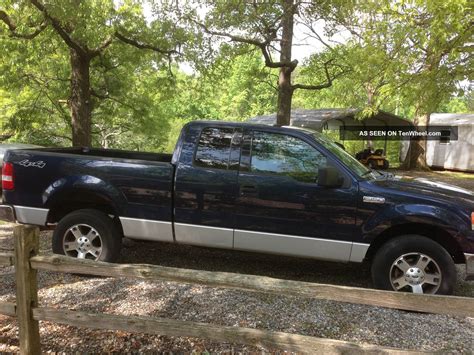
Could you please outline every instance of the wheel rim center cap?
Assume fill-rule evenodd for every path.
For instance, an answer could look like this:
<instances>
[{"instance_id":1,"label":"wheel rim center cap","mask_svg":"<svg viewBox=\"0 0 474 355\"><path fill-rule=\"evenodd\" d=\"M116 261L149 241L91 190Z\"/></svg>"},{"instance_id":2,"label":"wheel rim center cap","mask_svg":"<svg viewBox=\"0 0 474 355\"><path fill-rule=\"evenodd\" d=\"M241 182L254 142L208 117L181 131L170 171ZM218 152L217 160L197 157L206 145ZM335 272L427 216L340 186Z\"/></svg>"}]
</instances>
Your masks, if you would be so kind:
<instances>
[{"instance_id":1,"label":"wheel rim center cap","mask_svg":"<svg viewBox=\"0 0 474 355\"><path fill-rule=\"evenodd\" d=\"M90 243L88 238L84 236L81 236L77 241L78 247L81 252L84 252L88 250L90 246Z\"/></svg>"},{"instance_id":2,"label":"wheel rim center cap","mask_svg":"<svg viewBox=\"0 0 474 355\"><path fill-rule=\"evenodd\" d=\"M414 285L420 284L424 282L425 275L423 271L420 268L416 267L411 267L406 271L405 275L405 279L409 284Z\"/></svg>"}]
</instances>

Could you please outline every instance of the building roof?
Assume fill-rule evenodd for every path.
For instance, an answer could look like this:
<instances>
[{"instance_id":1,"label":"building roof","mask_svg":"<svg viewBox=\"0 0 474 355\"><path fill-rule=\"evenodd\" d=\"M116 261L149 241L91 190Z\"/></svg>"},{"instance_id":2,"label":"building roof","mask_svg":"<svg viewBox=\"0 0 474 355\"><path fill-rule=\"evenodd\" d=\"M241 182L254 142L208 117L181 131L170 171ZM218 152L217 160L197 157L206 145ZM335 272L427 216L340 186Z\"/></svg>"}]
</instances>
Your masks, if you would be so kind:
<instances>
[{"instance_id":1,"label":"building roof","mask_svg":"<svg viewBox=\"0 0 474 355\"><path fill-rule=\"evenodd\" d=\"M387 112L380 111L372 117L361 120L356 120L355 115L361 110L353 108L335 108L331 109L316 109L312 110L300 109L291 110L291 118L290 125L293 126L309 128L320 131L324 128L335 129L339 129L339 126L361 125L372 126L401 126L412 125L411 122L403 118ZM276 114L257 116L249 119L249 122L261 124L274 125L276 122Z\"/></svg>"},{"instance_id":2,"label":"building roof","mask_svg":"<svg viewBox=\"0 0 474 355\"><path fill-rule=\"evenodd\" d=\"M467 125L474 125L474 113L461 114L449 113L433 113L430 117L430 124L435 125L450 125L454 126Z\"/></svg>"}]
</instances>

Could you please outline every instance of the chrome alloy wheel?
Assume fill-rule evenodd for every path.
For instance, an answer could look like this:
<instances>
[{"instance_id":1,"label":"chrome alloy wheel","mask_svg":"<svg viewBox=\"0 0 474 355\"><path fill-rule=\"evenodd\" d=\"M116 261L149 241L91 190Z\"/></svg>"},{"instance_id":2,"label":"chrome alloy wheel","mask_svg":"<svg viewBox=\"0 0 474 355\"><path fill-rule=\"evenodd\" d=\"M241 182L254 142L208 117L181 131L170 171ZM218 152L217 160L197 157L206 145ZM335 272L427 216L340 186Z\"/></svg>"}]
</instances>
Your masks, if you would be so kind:
<instances>
[{"instance_id":1,"label":"chrome alloy wheel","mask_svg":"<svg viewBox=\"0 0 474 355\"><path fill-rule=\"evenodd\" d=\"M390 281L392 286L395 291L406 291L416 293L422 293L435 294L440 287L442 278L441 271L438 265L433 259L426 255L421 253L409 253L402 255L393 262L390 271Z\"/></svg>"},{"instance_id":2,"label":"chrome alloy wheel","mask_svg":"<svg viewBox=\"0 0 474 355\"><path fill-rule=\"evenodd\" d=\"M102 240L100 234L93 227L86 224L76 224L69 228L64 235L63 240L63 246L64 254L67 256L83 259L98 260L102 251Z\"/></svg>"}]
</instances>

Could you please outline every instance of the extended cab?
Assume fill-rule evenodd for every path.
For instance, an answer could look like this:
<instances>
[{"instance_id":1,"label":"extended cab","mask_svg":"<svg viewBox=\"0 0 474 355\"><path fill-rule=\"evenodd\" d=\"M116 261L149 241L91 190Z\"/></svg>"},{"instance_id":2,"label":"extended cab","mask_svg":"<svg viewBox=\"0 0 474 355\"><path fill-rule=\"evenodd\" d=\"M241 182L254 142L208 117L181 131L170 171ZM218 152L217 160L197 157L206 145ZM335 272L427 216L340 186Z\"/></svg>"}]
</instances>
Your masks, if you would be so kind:
<instances>
[{"instance_id":1,"label":"extended cab","mask_svg":"<svg viewBox=\"0 0 474 355\"><path fill-rule=\"evenodd\" d=\"M0 214L3 219L42 226L55 226L53 237L53 252L73 257L116 262L120 254L122 237L287 255L344 262L370 262L374 285L379 288L420 293L451 294L456 281L455 263L467 264L467 276L473 277L474 249L474 193L460 188L421 179L402 178L368 169L333 142L318 133L304 129L211 121L195 121L184 126L173 155L81 148L18 150L8 152L4 159L2 182L4 194Z\"/></svg>"}]
</instances>

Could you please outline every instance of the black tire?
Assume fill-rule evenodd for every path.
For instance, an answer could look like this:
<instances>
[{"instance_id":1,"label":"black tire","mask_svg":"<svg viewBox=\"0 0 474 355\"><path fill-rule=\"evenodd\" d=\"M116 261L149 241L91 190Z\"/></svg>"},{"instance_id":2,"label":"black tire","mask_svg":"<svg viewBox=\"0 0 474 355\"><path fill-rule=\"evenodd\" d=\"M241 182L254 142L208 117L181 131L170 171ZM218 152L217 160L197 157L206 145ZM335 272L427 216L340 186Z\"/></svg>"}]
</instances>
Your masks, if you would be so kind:
<instances>
[{"instance_id":1,"label":"black tire","mask_svg":"<svg viewBox=\"0 0 474 355\"><path fill-rule=\"evenodd\" d=\"M373 159L369 159L367 165L368 163L368 167L371 169L376 169L377 167L376 161Z\"/></svg>"},{"instance_id":2,"label":"black tire","mask_svg":"<svg viewBox=\"0 0 474 355\"><path fill-rule=\"evenodd\" d=\"M388 160L384 160L383 163L383 169L388 169L389 167L389 162Z\"/></svg>"},{"instance_id":3,"label":"black tire","mask_svg":"<svg viewBox=\"0 0 474 355\"><path fill-rule=\"evenodd\" d=\"M421 286L423 293L446 294L452 294L456 281L457 274L453 260L449 253L438 243L426 237L418 235L403 235L390 240L381 247L377 252L372 262L371 269L372 280L376 288L388 290L396 290L400 291L413 292ZM438 283L437 285L427 282L429 278ZM426 262L426 267L416 267L425 264ZM395 280L401 280L400 284ZM411 281L411 284L403 285ZM402 271L403 267L407 272ZM440 278L435 276L440 274ZM393 264L397 261L397 265Z\"/></svg>"},{"instance_id":4,"label":"black tire","mask_svg":"<svg viewBox=\"0 0 474 355\"><path fill-rule=\"evenodd\" d=\"M100 211L92 209L82 209L70 213L61 219L53 233L52 244L53 253L65 255L78 258L84 258L94 260L110 262L117 262L120 256L122 237L121 233L112 219L107 215ZM80 238L76 237L75 232ZM87 238L90 233L91 237ZM93 251L96 255L92 255ZM79 255L80 253L85 256Z\"/></svg>"}]
</instances>

